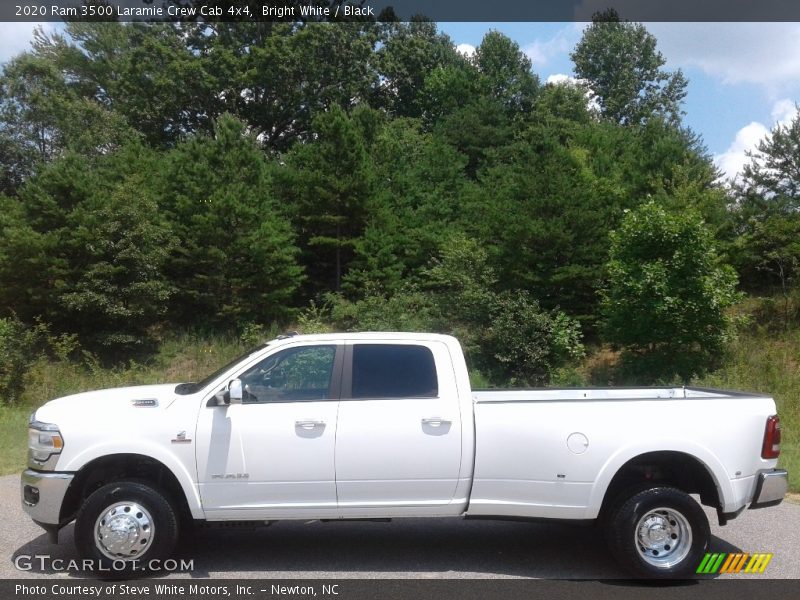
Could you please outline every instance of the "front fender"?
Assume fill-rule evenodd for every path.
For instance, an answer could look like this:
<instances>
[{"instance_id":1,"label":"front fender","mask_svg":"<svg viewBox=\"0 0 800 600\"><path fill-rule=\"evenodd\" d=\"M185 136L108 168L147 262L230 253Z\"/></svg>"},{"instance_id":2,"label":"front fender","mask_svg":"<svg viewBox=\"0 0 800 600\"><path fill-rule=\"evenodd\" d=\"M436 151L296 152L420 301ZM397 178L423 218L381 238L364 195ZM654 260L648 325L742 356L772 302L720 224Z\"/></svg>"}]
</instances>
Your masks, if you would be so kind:
<instances>
[{"instance_id":1,"label":"front fender","mask_svg":"<svg viewBox=\"0 0 800 600\"><path fill-rule=\"evenodd\" d=\"M57 466L58 471L65 472L76 472L94 460L116 454L133 454L145 456L161 463L172 472L181 487L193 518L198 519L205 519L197 484L192 472L187 468L185 464L194 464L194 451L193 444L181 444L179 448L182 457L157 444L144 440L120 440L118 441L97 443L86 448L65 460L60 460Z\"/></svg>"}]
</instances>

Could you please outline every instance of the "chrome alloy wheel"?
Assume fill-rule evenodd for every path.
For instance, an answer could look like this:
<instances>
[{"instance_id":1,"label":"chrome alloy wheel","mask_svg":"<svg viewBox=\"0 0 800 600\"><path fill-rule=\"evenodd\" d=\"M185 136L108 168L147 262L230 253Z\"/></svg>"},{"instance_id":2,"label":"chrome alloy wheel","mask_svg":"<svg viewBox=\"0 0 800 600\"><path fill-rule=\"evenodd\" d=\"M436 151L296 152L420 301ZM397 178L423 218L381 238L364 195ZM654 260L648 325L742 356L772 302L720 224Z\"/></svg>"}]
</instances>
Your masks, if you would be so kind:
<instances>
[{"instance_id":1,"label":"chrome alloy wheel","mask_svg":"<svg viewBox=\"0 0 800 600\"><path fill-rule=\"evenodd\" d=\"M692 531L688 521L680 512L670 508L657 508L647 512L638 522L634 533L636 546L642 559L649 564L659 568L669 569L686 558L692 547Z\"/></svg>"},{"instance_id":2,"label":"chrome alloy wheel","mask_svg":"<svg viewBox=\"0 0 800 600\"><path fill-rule=\"evenodd\" d=\"M149 512L139 504L129 501L115 503L103 511L95 522L94 534L97 547L103 555L112 560L132 560L144 554L150 546L153 540L154 534L153 520Z\"/></svg>"}]
</instances>

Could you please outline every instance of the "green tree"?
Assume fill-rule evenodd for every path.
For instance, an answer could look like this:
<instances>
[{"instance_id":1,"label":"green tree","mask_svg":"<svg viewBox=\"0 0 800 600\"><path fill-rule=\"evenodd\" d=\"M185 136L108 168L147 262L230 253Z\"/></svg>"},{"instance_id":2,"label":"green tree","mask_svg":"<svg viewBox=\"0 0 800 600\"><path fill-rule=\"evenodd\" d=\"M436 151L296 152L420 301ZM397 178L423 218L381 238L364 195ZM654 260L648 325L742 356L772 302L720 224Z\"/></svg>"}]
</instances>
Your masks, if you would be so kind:
<instances>
[{"instance_id":1,"label":"green tree","mask_svg":"<svg viewBox=\"0 0 800 600\"><path fill-rule=\"evenodd\" d=\"M171 222L178 244L167 261L167 273L177 289L172 308L174 318L186 324L205 324L225 328L244 321L266 323L286 316L294 294L302 280L302 270L296 260L297 250L289 221L280 211L271 192L272 184L269 164L253 136L247 133L245 125L233 116L223 115L216 123L214 137L196 136L181 144L168 155L161 182L162 204Z\"/></svg>"},{"instance_id":2,"label":"green tree","mask_svg":"<svg viewBox=\"0 0 800 600\"><path fill-rule=\"evenodd\" d=\"M513 140L515 132L509 112L499 101L488 96L479 96L472 101L443 118L437 123L434 129L436 136L444 140L460 153L467 157L465 172L471 178L477 178L479 171L490 165L498 150L508 146Z\"/></svg>"},{"instance_id":3,"label":"green tree","mask_svg":"<svg viewBox=\"0 0 800 600\"><path fill-rule=\"evenodd\" d=\"M81 96L99 103L135 126L151 146L164 148L172 146L185 136L198 132L211 132L213 120L224 110L219 83L203 56L189 45L199 25L186 24L70 22L66 27L66 38L55 36L39 53L53 58Z\"/></svg>"},{"instance_id":4,"label":"green tree","mask_svg":"<svg viewBox=\"0 0 800 600\"><path fill-rule=\"evenodd\" d=\"M638 381L670 380L676 376L685 381L715 365L731 332L731 319L725 311L740 297L736 291L736 274L730 266L722 264L716 250L713 235L695 212L670 213L652 201L628 213L617 230L611 234L611 248L607 267L608 283L602 306L605 319L605 339L623 350L623 362L630 375Z\"/></svg>"},{"instance_id":5,"label":"green tree","mask_svg":"<svg viewBox=\"0 0 800 600\"><path fill-rule=\"evenodd\" d=\"M746 164L739 178L733 182L730 207L737 236L732 253L745 288L753 291L770 292L777 289L786 299L800 274L800 213L800 112L787 124L778 124L758 145L756 151L750 154L750 162Z\"/></svg>"},{"instance_id":6,"label":"green tree","mask_svg":"<svg viewBox=\"0 0 800 600\"><path fill-rule=\"evenodd\" d=\"M591 169L589 152L574 141L575 128L563 123L530 126L511 144L499 152L495 163L481 172L478 185L464 197L465 229L486 245L503 288L528 290L547 309L560 308L577 317L591 330L597 303L596 293L601 282L603 258L607 251L607 232L625 200L624 191L614 184L612 177L599 178Z\"/></svg>"},{"instance_id":7,"label":"green tree","mask_svg":"<svg viewBox=\"0 0 800 600\"><path fill-rule=\"evenodd\" d=\"M57 333L78 333L83 346L107 359L121 358L146 349L153 340L154 327L161 322L172 289L164 277L163 264L171 243L169 228L158 211L152 189L144 175L155 170L156 162L150 152L138 145L132 145L106 157L91 159L70 152L52 163L19 190L19 198L4 200L3 235L0 244L0 287L5 310L12 311L29 323L40 317L53 325Z\"/></svg>"},{"instance_id":8,"label":"green tree","mask_svg":"<svg viewBox=\"0 0 800 600\"><path fill-rule=\"evenodd\" d=\"M0 191L13 192L44 165L69 151L88 156L106 155L138 137L125 118L84 93L84 87L73 79L73 72L70 67L68 47L62 36L48 37L36 30L32 51L17 56L4 65L0 79L0 178Z\"/></svg>"},{"instance_id":9,"label":"green tree","mask_svg":"<svg viewBox=\"0 0 800 600\"><path fill-rule=\"evenodd\" d=\"M430 130L445 117L467 106L477 98L487 93L486 82L474 64L467 58L460 55L454 63L432 69L425 79L423 88L420 92L420 102L421 118L426 130Z\"/></svg>"},{"instance_id":10,"label":"green tree","mask_svg":"<svg viewBox=\"0 0 800 600\"><path fill-rule=\"evenodd\" d=\"M678 124L682 115L681 104L686 94L687 81L680 70L671 73L662 68L667 62L658 50L656 38L641 24L620 21L619 17L613 9L594 15L592 24L585 30L581 39L571 55L577 77L585 81L595 96L604 117L624 125L638 125L657 115L671 124Z\"/></svg>"},{"instance_id":11,"label":"green tree","mask_svg":"<svg viewBox=\"0 0 800 600\"><path fill-rule=\"evenodd\" d=\"M195 37L192 46L201 57L204 67L213 76L218 95L224 99L224 109L236 115L260 133L260 140L268 149L286 152L296 141L308 141L312 133L314 118L337 106L347 111L362 103L375 91L378 78L374 49L379 37L378 25L367 22L350 23L239 23L215 24L209 33Z\"/></svg>"},{"instance_id":12,"label":"green tree","mask_svg":"<svg viewBox=\"0 0 800 600\"><path fill-rule=\"evenodd\" d=\"M788 325L790 299L798 285L797 279L800 272L800 213L792 213L784 215L770 215L741 224L743 231L735 240L731 252L747 289L758 292L776 292L783 298L783 311L784 325Z\"/></svg>"},{"instance_id":13,"label":"green tree","mask_svg":"<svg viewBox=\"0 0 800 600\"><path fill-rule=\"evenodd\" d=\"M406 117L421 117L426 106L431 103L426 99L425 84L427 77L437 69L464 64L464 60L455 50L453 43L448 36L439 32L436 23L422 19L413 19L407 23L396 22L389 25L375 54L375 65L382 79L375 88L372 104L377 108L386 108L392 115Z\"/></svg>"},{"instance_id":14,"label":"green tree","mask_svg":"<svg viewBox=\"0 0 800 600\"><path fill-rule=\"evenodd\" d=\"M372 180L365 132L372 129L371 110L364 108L351 117L335 104L328 113L318 114L314 121L315 141L310 143L298 145L286 157L287 169L282 170L277 178L276 193L284 195L298 231L303 261L309 276L310 293L328 290L338 291L353 255L354 245L363 233L367 217L367 203L371 192Z\"/></svg>"},{"instance_id":15,"label":"green tree","mask_svg":"<svg viewBox=\"0 0 800 600\"><path fill-rule=\"evenodd\" d=\"M68 218L71 236L67 250L72 269L70 286L61 292L60 304L73 324L68 330L77 333L85 347L98 351L107 359L122 359L151 351L155 333L152 329L163 321L174 287L164 278L164 264L173 244L170 228L159 212L154 193L147 184L143 173L137 172L123 178L106 194L89 196Z\"/></svg>"},{"instance_id":16,"label":"green tree","mask_svg":"<svg viewBox=\"0 0 800 600\"><path fill-rule=\"evenodd\" d=\"M539 92L539 79L532 71L532 62L520 49L518 44L503 34L495 30L491 30L485 36L475 52L474 61L486 81L486 86L490 95L513 113L524 113L530 110Z\"/></svg>"},{"instance_id":17,"label":"green tree","mask_svg":"<svg viewBox=\"0 0 800 600\"><path fill-rule=\"evenodd\" d=\"M545 85L542 89L535 106L536 116L542 119L560 119L572 122L588 123L592 118L592 114L588 108L588 98L589 92L587 86L579 82L558 82Z\"/></svg>"},{"instance_id":18,"label":"green tree","mask_svg":"<svg viewBox=\"0 0 800 600\"><path fill-rule=\"evenodd\" d=\"M760 141L755 152L750 152L750 162L744 166L738 188L743 193L749 192L757 194L765 204L764 208L774 213L785 213L795 211L800 207L800 109L789 123L776 125L768 135Z\"/></svg>"},{"instance_id":19,"label":"green tree","mask_svg":"<svg viewBox=\"0 0 800 600\"><path fill-rule=\"evenodd\" d=\"M394 119L381 128L369 150L373 184L367 207L368 216L364 232L355 242L351 269L345 278L345 291L353 297L368 286L387 292L398 291L408 280L419 284L421 272L438 252L442 239L458 228L462 213L463 193L466 182L463 175L465 158L434 134L423 131L415 119Z\"/></svg>"}]
</instances>

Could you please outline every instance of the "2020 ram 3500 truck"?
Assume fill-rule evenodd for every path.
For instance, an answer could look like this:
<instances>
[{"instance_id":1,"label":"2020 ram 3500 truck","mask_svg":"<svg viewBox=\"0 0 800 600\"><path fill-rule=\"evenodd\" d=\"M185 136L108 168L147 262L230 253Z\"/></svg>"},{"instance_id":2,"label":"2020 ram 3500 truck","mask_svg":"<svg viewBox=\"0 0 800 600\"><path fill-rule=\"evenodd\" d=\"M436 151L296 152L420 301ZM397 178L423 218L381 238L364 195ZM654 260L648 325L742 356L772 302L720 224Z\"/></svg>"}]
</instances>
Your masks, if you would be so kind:
<instances>
[{"instance_id":1,"label":"2020 ram 3500 truck","mask_svg":"<svg viewBox=\"0 0 800 600\"><path fill-rule=\"evenodd\" d=\"M29 433L29 469L22 474L22 503L28 514L57 540L58 529L75 519L75 541L80 553L100 564L146 563L171 553L182 527L195 521L251 521L452 516L580 520L604 526L612 554L632 575L643 577L692 576L710 541L709 523L693 494L715 509L722 524L743 510L779 504L787 489L787 472L776 468L781 431L773 399L761 395L693 388L547 389L524 391L471 391L465 359L456 338L434 334L367 333L281 337L243 356L199 382L123 388L82 393L49 402L32 414Z\"/></svg>"}]
</instances>

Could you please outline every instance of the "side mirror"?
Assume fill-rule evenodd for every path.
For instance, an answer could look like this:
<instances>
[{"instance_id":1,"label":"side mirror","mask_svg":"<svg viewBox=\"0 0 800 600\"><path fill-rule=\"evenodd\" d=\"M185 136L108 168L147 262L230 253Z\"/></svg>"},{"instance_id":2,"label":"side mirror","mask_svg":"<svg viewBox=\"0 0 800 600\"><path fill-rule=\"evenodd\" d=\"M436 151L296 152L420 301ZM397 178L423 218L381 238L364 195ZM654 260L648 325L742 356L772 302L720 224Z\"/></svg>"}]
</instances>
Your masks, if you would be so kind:
<instances>
[{"instance_id":1,"label":"side mirror","mask_svg":"<svg viewBox=\"0 0 800 600\"><path fill-rule=\"evenodd\" d=\"M232 379L229 384L228 390L230 402L232 404L238 404L242 403L243 393L242 383L240 379Z\"/></svg>"}]
</instances>

